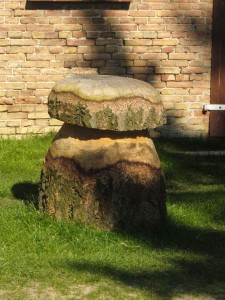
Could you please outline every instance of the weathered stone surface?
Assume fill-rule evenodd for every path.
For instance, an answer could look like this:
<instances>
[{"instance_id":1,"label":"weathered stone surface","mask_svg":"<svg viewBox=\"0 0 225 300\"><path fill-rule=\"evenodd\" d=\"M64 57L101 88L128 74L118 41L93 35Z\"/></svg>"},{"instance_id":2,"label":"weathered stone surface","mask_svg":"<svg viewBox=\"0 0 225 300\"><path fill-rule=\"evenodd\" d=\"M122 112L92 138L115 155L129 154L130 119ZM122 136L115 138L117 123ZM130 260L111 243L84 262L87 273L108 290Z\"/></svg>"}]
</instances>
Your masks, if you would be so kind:
<instances>
[{"instance_id":1,"label":"weathered stone surface","mask_svg":"<svg viewBox=\"0 0 225 300\"><path fill-rule=\"evenodd\" d=\"M76 75L58 82L53 88L49 96L48 104L50 116L68 123L90 128L119 131L138 130L149 128L154 128L165 123L165 115L161 99L159 92L148 83L135 79L123 77L104 75Z\"/></svg>"},{"instance_id":2,"label":"weathered stone surface","mask_svg":"<svg viewBox=\"0 0 225 300\"><path fill-rule=\"evenodd\" d=\"M68 124L64 124L54 140L49 150L42 170L41 181L39 189L39 208L60 219L78 220L99 228L112 229L141 230L160 225L166 219L165 189L164 178L160 166L160 162L152 140L148 136L147 130L132 132L119 132L95 130Z\"/></svg>"}]
</instances>

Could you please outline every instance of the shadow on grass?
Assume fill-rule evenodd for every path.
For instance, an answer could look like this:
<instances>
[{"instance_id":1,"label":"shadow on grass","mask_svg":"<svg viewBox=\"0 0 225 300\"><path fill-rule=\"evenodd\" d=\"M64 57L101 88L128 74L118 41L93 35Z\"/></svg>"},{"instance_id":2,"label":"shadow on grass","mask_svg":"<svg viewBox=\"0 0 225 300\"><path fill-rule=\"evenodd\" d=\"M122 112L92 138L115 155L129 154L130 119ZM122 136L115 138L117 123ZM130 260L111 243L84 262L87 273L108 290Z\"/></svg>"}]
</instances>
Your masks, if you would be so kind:
<instances>
[{"instance_id":1,"label":"shadow on grass","mask_svg":"<svg viewBox=\"0 0 225 300\"><path fill-rule=\"evenodd\" d=\"M208 299L209 295L213 299L220 300L225 299L225 232L221 230L214 229L212 224L219 225L224 225L225 213L225 200L223 186L225 182L225 157L215 157L211 158L207 157L190 157L169 152L165 146L165 141L158 141L157 145L164 169L168 191L168 195L170 206L176 205L182 208L183 212L190 212L192 210L198 210L198 213L203 215L208 221L197 222L196 227L193 225L169 218L166 226L160 231L148 234L142 234L118 233L130 238L140 244L149 247L149 256L152 251L158 250L161 256L166 257L166 263L169 263L169 267L161 268L143 268L143 266L138 270L134 271L124 267L118 267L118 265L100 260L95 262L91 261L69 262L67 267L75 272L87 273L95 275L97 274L111 280L149 293L149 297L153 293L164 299L173 299L176 294L201 295L201 299ZM187 141L169 141L168 147L173 147L178 150L187 150L187 148L193 149L194 146L199 149L198 142L191 142L193 145L187 145ZM216 145L211 146L207 140L206 149L218 149ZM207 190L210 185L213 190ZM199 214L195 214L196 219Z\"/></svg>"},{"instance_id":2,"label":"shadow on grass","mask_svg":"<svg viewBox=\"0 0 225 300\"><path fill-rule=\"evenodd\" d=\"M213 296L212 300L220 300L225 299L225 291L222 296L218 290L209 291L209 288L213 286L216 281L216 286L219 287L223 285L224 281L222 277L217 275L218 269L215 265L215 272L211 272L212 263L209 261L195 263L191 261L175 260L172 262L173 268L165 270L167 271L151 270L147 269L137 273L126 271L113 266L101 265L97 263L90 263L82 262L70 265L77 271L88 272L94 274L99 273L107 278L126 285L133 288L142 290L148 293L149 291L149 298L152 293L165 299L172 299L175 295L194 294L209 296L209 295ZM194 299L192 298L180 298L183 299Z\"/></svg>"},{"instance_id":3,"label":"shadow on grass","mask_svg":"<svg viewBox=\"0 0 225 300\"><path fill-rule=\"evenodd\" d=\"M192 212L189 212L193 215L195 209L195 218L197 218L196 213L198 213L199 218L203 217L203 222L204 222L213 226L214 223L216 228L218 224L219 225L225 225L225 189L220 191L203 192L197 191L184 192L178 191L174 191L174 188L173 191L168 192L169 202L171 206L175 205L180 207L183 211L188 210ZM198 222L201 223L202 219Z\"/></svg>"},{"instance_id":4,"label":"shadow on grass","mask_svg":"<svg viewBox=\"0 0 225 300\"><path fill-rule=\"evenodd\" d=\"M155 142L159 155L162 159L162 163L164 170L167 184L168 184L169 189L171 185L176 185L173 187L177 188L176 183L185 183L189 186L199 184L225 184L225 157L219 156L209 157L211 156L193 156L185 155L181 153L176 153L176 151L197 151L203 150L207 151L220 150L225 150L225 142L221 140L213 140L209 139L203 140L186 140L188 139L172 140L163 139L161 140L156 140Z\"/></svg>"},{"instance_id":5,"label":"shadow on grass","mask_svg":"<svg viewBox=\"0 0 225 300\"><path fill-rule=\"evenodd\" d=\"M14 184L11 189L13 196L18 200L19 200L23 201L26 205L30 205L30 204L37 208L38 190L38 184L33 183L28 181L24 182L22 182Z\"/></svg>"},{"instance_id":6,"label":"shadow on grass","mask_svg":"<svg viewBox=\"0 0 225 300\"><path fill-rule=\"evenodd\" d=\"M169 220L167 226L163 232L148 235L136 235L130 237L139 243L142 242L145 246L149 246L149 255L151 255L151 249L153 251L158 249L163 256L167 257L166 262L167 266L161 270L157 267L147 268L140 267L140 270L131 271L130 268L119 268L116 264L112 263L108 264L102 261L91 261L69 262L67 267L75 272L87 273L102 276L106 278L130 287L149 293L149 298L152 292L163 299L171 299L178 294L210 296L217 300L225 299L225 260L224 255L225 233L221 231L211 230L202 230L198 228L190 228L183 225L177 225ZM176 252L183 253L182 255L174 255L173 259L170 254ZM218 289L222 286L222 292Z\"/></svg>"}]
</instances>

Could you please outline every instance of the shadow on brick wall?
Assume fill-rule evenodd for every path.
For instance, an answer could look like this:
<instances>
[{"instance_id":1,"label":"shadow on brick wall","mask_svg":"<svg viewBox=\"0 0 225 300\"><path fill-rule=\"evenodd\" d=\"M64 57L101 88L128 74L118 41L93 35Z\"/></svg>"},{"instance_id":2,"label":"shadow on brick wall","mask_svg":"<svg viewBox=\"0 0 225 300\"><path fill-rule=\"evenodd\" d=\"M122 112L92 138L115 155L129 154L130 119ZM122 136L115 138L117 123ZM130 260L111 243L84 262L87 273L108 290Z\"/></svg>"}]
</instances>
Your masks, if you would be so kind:
<instances>
[{"instance_id":1,"label":"shadow on brick wall","mask_svg":"<svg viewBox=\"0 0 225 300\"><path fill-rule=\"evenodd\" d=\"M150 10L145 7L139 7L139 5L149 5L145 3L113 2L96 1L66 2L33 2L28 0L26 3L26 10L37 10L44 11L43 15L47 17L52 16L65 17L64 25L80 25L80 28L73 32L71 37L64 37L67 47L77 47L76 59L70 59L65 57L64 64L65 68L81 67L82 68L97 68L99 74L124 75L150 82L157 88L162 88L166 87L166 80L172 79L161 79L161 75L167 75L159 68L162 67L160 61L170 60L169 53L174 52L174 47L180 46L181 50L176 50L177 53L184 54L184 60L190 46L200 46L209 39L211 32L203 17L198 16L194 17L190 11L180 10L175 7L166 10L168 16L164 14L164 10L161 10L156 22L144 24L139 20L152 16ZM187 42L182 44L171 43L171 40L181 39L184 32L188 35L182 39ZM162 36L168 32L171 34L169 42L168 40L169 36ZM162 23L159 23L160 17L162 18ZM156 39L157 43L151 44ZM201 73L198 69L198 74Z\"/></svg>"},{"instance_id":2,"label":"shadow on brick wall","mask_svg":"<svg viewBox=\"0 0 225 300\"><path fill-rule=\"evenodd\" d=\"M78 68L87 69L95 69L101 75L112 75L127 76L149 82L160 91L167 89L181 91L180 96L177 91L174 96L181 99L168 101L182 102L185 96L185 101L193 101L193 97L198 97L190 91L198 88L198 82L203 81L199 76L209 74L209 67L202 62L207 61L209 53L203 53L201 58L198 52L203 47L210 48L211 36L211 30L210 25L202 13L199 15L183 8L179 10L179 4L174 3L166 10L159 10L157 15L152 15L147 3L131 2L105 2L101 1L83 2L26 2L26 10L40 10L43 16L64 17L64 21L56 31L60 34L63 26L72 25L77 28L68 36L61 36L65 41L67 47L77 49L73 54L63 54L64 67L68 69ZM205 130L195 128L198 124L188 126L183 130L182 116L186 117L184 109L182 114L177 115L172 107L173 113L169 116L167 125L159 129L168 137L183 137L192 136L193 130L198 137ZM164 97L169 97L174 95L164 93ZM149 18L146 24L142 23L145 18ZM186 59L189 65L182 64ZM183 93L184 89L187 93Z\"/></svg>"},{"instance_id":3,"label":"shadow on brick wall","mask_svg":"<svg viewBox=\"0 0 225 300\"><path fill-rule=\"evenodd\" d=\"M77 47L77 59L71 60L65 58L64 65L65 68L72 68L76 67L85 68L93 68L97 69L99 74L110 75L124 75L147 81L151 81L155 65L153 62L144 60L138 62L138 55L132 51L133 46L139 45L128 41L131 39L137 39L141 36L137 29L138 25L130 21L134 18L129 16L129 12L130 2L102 2L100 1L92 2L31 2L27 1L26 6L26 10L44 10L49 15L53 15L60 11L67 16L66 12L70 10L70 21L73 25L77 24L81 26L80 31L74 32L72 38L66 38L66 43L68 47ZM146 38L146 43L149 41ZM74 17L74 23L72 19Z\"/></svg>"}]
</instances>

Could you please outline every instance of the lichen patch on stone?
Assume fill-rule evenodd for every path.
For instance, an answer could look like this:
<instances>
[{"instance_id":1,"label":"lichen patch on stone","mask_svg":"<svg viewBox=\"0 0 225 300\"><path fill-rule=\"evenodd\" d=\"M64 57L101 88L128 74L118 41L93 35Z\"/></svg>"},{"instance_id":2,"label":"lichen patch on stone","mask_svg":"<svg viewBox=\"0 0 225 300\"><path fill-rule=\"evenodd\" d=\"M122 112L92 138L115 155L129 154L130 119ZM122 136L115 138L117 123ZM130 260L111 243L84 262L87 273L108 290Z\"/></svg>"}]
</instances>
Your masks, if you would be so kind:
<instances>
[{"instance_id":1,"label":"lichen patch on stone","mask_svg":"<svg viewBox=\"0 0 225 300\"><path fill-rule=\"evenodd\" d=\"M107 128L110 130L117 130L118 126L118 118L116 114L112 112L112 111L107 105L107 107L97 112L96 112L95 116L96 122L96 127L99 128Z\"/></svg>"}]
</instances>

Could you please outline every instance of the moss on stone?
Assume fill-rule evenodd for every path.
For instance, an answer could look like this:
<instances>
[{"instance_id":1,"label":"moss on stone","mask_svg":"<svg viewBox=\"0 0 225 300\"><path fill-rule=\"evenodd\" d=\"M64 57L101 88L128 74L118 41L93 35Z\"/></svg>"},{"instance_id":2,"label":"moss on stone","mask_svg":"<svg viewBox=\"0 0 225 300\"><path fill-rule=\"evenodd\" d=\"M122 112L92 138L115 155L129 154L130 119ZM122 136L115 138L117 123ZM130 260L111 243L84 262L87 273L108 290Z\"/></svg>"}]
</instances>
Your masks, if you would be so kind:
<instances>
[{"instance_id":1,"label":"moss on stone","mask_svg":"<svg viewBox=\"0 0 225 300\"><path fill-rule=\"evenodd\" d=\"M79 210L82 200L83 192L83 188L81 182L78 177L69 180L65 177L61 171L53 167L46 172L42 172L41 179L41 184L39 185L39 189L38 206L41 211L47 211L50 215L54 216L58 219L62 219L73 220L79 216Z\"/></svg>"},{"instance_id":2,"label":"moss on stone","mask_svg":"<svg viewBox=\"0 0 225 300\"><path fill-rule=\"evenodd\" d=\"M126 130L139 130L143 129L143 112L144 112L142 108L137 111L136 112L129 107L126 114L125 113L124 125Z\"/></svg>"},{"instance_id":3,"label":"moss on stone","mask_svg":"<svg viewBox=\"0 0 225 300\"><path fill-rule=\"evenodd\" d=\"M158 126L159 120L159 116L155 108L151 108L149 111L149 113L146 119L144 126L147 128L152 128L156 127L157 124Z\"/></svg>"},{"instance_id":4,"label":"moss on stone","mask_svg":"<svg viewBox=\"0 0 225 300\"><path fill-rule=\"evenodd\" d=\"M163 124L165 124L166 120L166 118L164 110L161 110L157 111L154 107L150 109L148 115L144 124L144 127L147 128L154 128Z\"/></svg>"},{"instance_id":5,"label":"moss on stone","mask_svg":"<svg viewBox=\"0 0 225 300\"><path fill-rule=\"evenodd\" d=\"M55 118L59 118L59 114L58 114L60 106L60 102L58 100L57 102L57 97L51 97L53 98L49 99L48 104L48 112L50 116Z\"/></svg>"},{"instance_id":6,"label":"moss on stone","mask_svg":"<svg viewBox=\"0 0 225 300\"><path fill-rule=\"evenodd\" d=\"M109 107L107 107L102 110L96 113L95 118L96 116L96 127L98 128L102 128L112 130L117 130L118 126L118 119L116 115L112 111Z\"/></svg>"},{"instance_id":7,"label":"moss on stone","mask_svg":"<svg viewBox=\"0 0 225 300\"><path fill-rule=\"evenodd\" d=\"M91 127L90 120L91 120L91 116L88 109L87 110L87 106L80 103L78 103L74 105L73 106L69 104L67 105L60 105L63 106L63 109L58 109L58 116L60 113L60 119L68 123L86 127Z\"/></svg>"},{"instance_id":8,"label":"moss on stone","mask_svg":"<svg viewBox=\"0 0 225 300\"><path fill-rule=\"evenodd\" d=\"M90 124L91 116L88 109L87 110L87 106L80 103L77 103L73 108L73 112L72 117L74 121L73 123L74 123L81 126L90 127Z\"/></svg>"}]
</instances>

